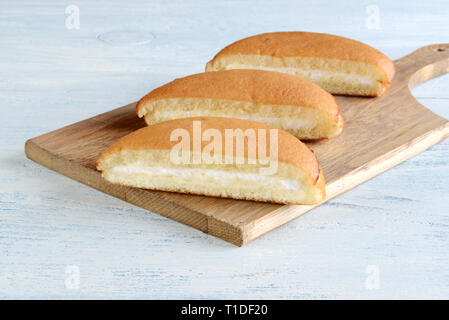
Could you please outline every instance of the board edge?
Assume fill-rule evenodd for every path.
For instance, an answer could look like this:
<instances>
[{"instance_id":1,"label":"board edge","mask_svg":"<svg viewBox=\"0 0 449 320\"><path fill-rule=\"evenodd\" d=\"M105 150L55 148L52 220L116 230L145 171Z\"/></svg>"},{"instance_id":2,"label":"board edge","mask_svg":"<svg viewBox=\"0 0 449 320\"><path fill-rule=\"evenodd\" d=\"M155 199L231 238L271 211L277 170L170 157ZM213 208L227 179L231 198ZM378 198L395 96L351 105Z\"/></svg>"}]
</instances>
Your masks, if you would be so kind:
<instances>
[{"instance_id":1,"label":"board edge","mask_svg":"<svg viewBox=\"0 0 449 320\"><path fill-rule=\"evenodd\" d=\"M86 185L104 193L110 195L154 213L165 217L194 228L240 247L244 245L244 230L243 226L235 225L222 221L198 211L188 208L168 199L158 196L159 191L154 192L152 191L118 185L110 183L101 177L101 173L72 161L68 161L53 154L33 141L36 138L30 138L25 143L24 150L27 158L49 169L59 173L71 179ZM81 171L87 179L83 180L79 179ZM145 201L138 200L144 195ZM195 219L186 219L192 215Z\"/></svg>"}]
</instances>

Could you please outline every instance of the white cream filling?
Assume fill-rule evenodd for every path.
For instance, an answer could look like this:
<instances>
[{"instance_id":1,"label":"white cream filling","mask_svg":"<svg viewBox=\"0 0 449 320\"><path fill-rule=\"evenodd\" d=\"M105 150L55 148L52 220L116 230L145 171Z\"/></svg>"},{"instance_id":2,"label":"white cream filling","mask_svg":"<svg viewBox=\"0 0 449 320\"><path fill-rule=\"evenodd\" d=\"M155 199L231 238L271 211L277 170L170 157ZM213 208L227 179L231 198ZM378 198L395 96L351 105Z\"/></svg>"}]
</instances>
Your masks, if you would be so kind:
<instances>
[{"instance_id":1,"label":"white cream filling","mask_svg":"<svg viewBox=\"0 0 449 320\"><path fill-rule=\"evenodd\" d=\"M249 173L235 172L229 172L225 171L191 168L180 169L159 167L144 167L129 165L127 166L117 166L112 168L113 171L117 173L128 174L142 173L155 176L167 176L175 178L180 177L194 180L203 177L211 178L219 185L223 187L225 183L229 183L238 180L243 180L247 182L256 181L260 183L273 185L280 184L284 189L298 191L302 188L302 183L299 181L291 179ZM241 183L244 181L238 181Z\"/></svg>"},{"instance_id":2,"label":"white cream filling","mask_svg":"<svg viewBox=\"0 0 449 320\"><path fill-rule=\"evenodd\" d=\"M213 114L207 114L209 116L226 117L224 118L234 117L246 120L265 123L288 130L290 129L295 130L299 128L310 129L314 128L318 123L317 121L305 121L304 119L292 118L278 118L266 117L260 116L256 114L239 114L231 115L222 113L218 113L214 112ZM192 111L183 111L183 116L188 117L193 117L204 116L207 111L203 110L196 110ZM162 119L171 119L173 113L165 111L159 112L156 114Z\"/></svg>"},{"instance_id":3,"label":"white cream filling","mask_svg":"<svg viewBox=\"0 0 449 320\"><path fill-rule=\"evenodd\" d=\"M239 118L252 121L265 123L273 125L281 125L285 129L311 128L315 127L318 123L315 121L304 121L304 119L292 118L276 118L266 117L260 116L256 114L243 114L238 116ZM227 117L224 114L223 117Z\"/></svg>"},{"instance_id":4,"label":"white cream filling","mask_svg":"<svg viewBox=\"0 0 449 320\"><path fill-rule=\"evenodd\" d=\"M374 86L377 81L371 77L355 74L351 74L339 72L324 70L293 68L279 68L256 66L251 66L251 70L252 69L281 72L300 76L306 78L312 82L319 82L323 79L326 79L334 77L342 79L346 82L353 82L355 81L367 86ZM249 67L246 65L233 63L226 66L226 69L246 69Z\"/></svg>"}]
</instances>

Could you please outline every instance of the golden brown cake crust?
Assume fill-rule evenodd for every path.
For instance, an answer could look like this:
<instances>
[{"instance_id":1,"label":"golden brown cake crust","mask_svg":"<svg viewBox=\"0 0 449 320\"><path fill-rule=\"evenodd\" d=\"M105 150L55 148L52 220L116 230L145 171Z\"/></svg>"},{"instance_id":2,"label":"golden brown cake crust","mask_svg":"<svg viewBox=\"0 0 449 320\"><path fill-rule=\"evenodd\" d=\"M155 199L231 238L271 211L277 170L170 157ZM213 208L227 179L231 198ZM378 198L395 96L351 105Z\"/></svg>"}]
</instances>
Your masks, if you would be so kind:
<instances>
[{"instance_id":1,"label":"golden brown cake crust","mask_svg":"<svg viewBox=\"0 0 449 320\"><path fill-rule=\"evenodd\" d=\"M263 55L277 57L307 57L326 58L356 61L376 65L382 69L386 74L390 82L394 75L395 71L393 62L386 56L375 48L361 42L343 37L329 34L305 32L275 32L256 35L238 41L227 46L216 55L210 63L213 65L215 61L225 56L236 55L240 54L247 55Z\"/></svg>"},{"instance_id":2,"label":"golden brown cake crust","mask_svg":"<svg viewBox=\"0 0 449 320\"><path fill-rule=\"evenodd\" d=\"M340 113L339 106L334 97L319 86L299 77L283 73L269 71L240 69L211 72L196 74L177 79L154 90L141 99L137 105L137 114L150 102L161 99L176 98L210 98L252 102L270 105L284 105L315 108L331 114L337 121Z\"/></svg>"},{"instance_id":3,"label":"golden brown cake crust","mask_svg":"<svg viewBox=\"0 0 449 320\"><path fill-rule=\"evenodd\" d=\"M169 150L180 141L170 141L170 135L173 130L181 128L186 130L190 133L190 137L193 137L193 120L200 120L202 132L211 128L219 130L222 134L223 140L223 155L225 150L224 145L225 129L241 129L244 131L247 129L266 129L267 135L267 150L269 150L269 130L277 128L261 123L245 120L231 118L211 117L197 117L193 118L188 118L172 120L152 125L138 130L120 139L113 144L102 154L97 163L97 169L100 169L102 161L112 154L125 150L145 150L149 149L160 150ZM319 177L320 171L319 164L313 152L307 146L292 135L282 130L278 129L278 161L288 163L301 168L311 176L316 182ZM245 156L247 156L247 147L245 147ZM193 139L191 139L191 150L193 149L192 145ZM203 143L203 148L206 143Z\"/></svg>"}]
</instances>

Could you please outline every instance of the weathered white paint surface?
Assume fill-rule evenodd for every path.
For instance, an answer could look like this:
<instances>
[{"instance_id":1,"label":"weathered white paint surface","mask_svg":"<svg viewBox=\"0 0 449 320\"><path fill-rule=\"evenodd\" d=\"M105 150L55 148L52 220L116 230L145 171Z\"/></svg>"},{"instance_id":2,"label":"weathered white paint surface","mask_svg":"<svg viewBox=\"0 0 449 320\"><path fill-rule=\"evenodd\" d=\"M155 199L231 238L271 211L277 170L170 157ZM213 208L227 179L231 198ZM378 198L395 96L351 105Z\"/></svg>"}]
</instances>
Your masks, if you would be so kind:
<instances>
[{"instance_id":1,"label":"weathered white paint surface","mask_svg":"<svg viewBox=\"0 0 449 320\"><path fill-rule=\"evenodd\" d=\"M335 33L368 42L395 59L423 45L449 41L449 5L447 1L346 1L342 4L320 1L305 3L285 1L211 1L116 1L25 1L1 0L0 8L0 298L412 298L449 298L449 141L444 142L248 245L240 248L101 193L46 169L26 159L22 149L26 139L128 103L137 99L151 89L174 78L201 71L214 53L228 43L248 35L275 30L304 30ZM439 114L449 117L449 76L444 76L420 86L414 92L421 102ZM152 32L155 38L150 44L113 46L96 39L100 34L114 30L140 30ZM66 6L76 4L80 10L80 29L66 30ZM369 29L365 25L367 5L378 5L381 29ZM80 274L79 287L66 272L67 266L77 266Z\"/></svg>"}]
</instances>

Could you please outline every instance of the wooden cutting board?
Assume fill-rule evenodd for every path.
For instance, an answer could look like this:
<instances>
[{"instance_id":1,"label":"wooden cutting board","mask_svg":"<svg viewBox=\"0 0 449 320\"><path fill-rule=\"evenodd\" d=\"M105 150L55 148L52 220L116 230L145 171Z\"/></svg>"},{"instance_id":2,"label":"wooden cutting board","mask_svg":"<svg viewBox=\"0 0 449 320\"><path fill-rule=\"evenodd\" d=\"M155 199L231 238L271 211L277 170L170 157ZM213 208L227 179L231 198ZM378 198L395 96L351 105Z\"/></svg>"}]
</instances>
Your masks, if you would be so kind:
<instances>
[{"instance_id":1,"label":"wooden cutting board","mask_svg":"<svg viewBox=\"0 0 449 320\"><path fill-rule=\"evenodd\" d=\"M114 141L131 132L144 126L144 122L135 116L135 103L111 111L26 141L25 149L27 156L34 161L71 178L109 194L240 246L245 244L314 208L317 205L282 205L225 199L146 190L114 185L104 180L95 168L96 159ZM341 135L332 139L308 144L315 152L323 170L327 184L327 196L326 201L344 192L428 148L449 136L449 121L436 115L416 101L410 92L411 88L424 81L449 71L449 43L424 47L407 56L395 61L396 75L388 93L378 98L337 97L345 120L345 129Z\"/></svg>"}]
</instances>

